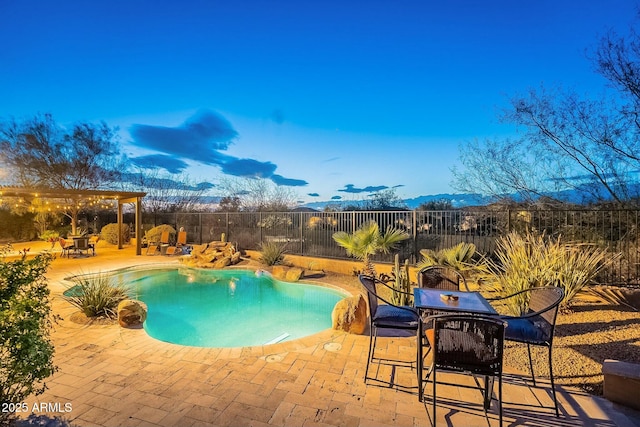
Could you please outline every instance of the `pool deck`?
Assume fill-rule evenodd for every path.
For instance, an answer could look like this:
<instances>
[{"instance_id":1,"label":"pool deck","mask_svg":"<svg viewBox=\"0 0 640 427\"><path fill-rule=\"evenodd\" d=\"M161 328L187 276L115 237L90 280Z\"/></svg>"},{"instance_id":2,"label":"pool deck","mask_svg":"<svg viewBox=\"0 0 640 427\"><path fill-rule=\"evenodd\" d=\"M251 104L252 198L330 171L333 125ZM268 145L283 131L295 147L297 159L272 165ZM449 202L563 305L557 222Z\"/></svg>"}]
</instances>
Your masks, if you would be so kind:
<instances>
[{"instance_id":1,"label":"pool deck","mask_svg":"<svg viewBox=\"0 0 640 427\"><path fill-rule=\"evenodd\" d=\"M61 416L77 426L280 426L431 426L432 404L418 402L415 370L400 367L394 371L385 366L371 369L382 381L379 385L365 385L363 378L369 338L330 330L299 340L267 346L225 349L197 348L164 343L151 338L141 329L125 329L115 325L83 325L72 322L69 317L77 310L61 298L64 277L150 263L178 262L175 258L159 256L135 256L133 247L119 250L109 246L98 246L96 257L56 259L48 275L54 312L62 317L55 327L52 336L56 351L55 363L60 369L46 382L49 388L44 394L27 399L29 411L20 416L37 415ZM561 417L555 418L548 385L542 389L529 387L518 374L509 373L504 380L504 425L623 427L640 426L638 413L569 387L557 387ZM487 417L481 409L481 392L460 387L438 385L437 426L498 426L497 405L494 401ZM385 337L378 340L378 349L390 356L412 360L415 356L415 338ZM471 378L465 376L450 376L449 380L470 385ZM34 412L43 403L48 404L50 411ZM341 284L353 292L352 284Z\"/></svg>"}]
</instances>

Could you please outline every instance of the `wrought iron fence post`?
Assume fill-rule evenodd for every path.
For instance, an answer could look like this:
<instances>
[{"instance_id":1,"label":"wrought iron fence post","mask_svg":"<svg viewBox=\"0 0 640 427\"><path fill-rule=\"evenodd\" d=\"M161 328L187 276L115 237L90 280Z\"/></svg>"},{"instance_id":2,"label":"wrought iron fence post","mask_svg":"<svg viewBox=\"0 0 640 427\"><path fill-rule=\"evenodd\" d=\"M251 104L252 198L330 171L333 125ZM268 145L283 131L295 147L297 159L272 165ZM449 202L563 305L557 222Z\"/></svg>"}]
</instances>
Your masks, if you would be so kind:
<instances>
[{"instance_id":1,"label":"wrought iron fence post","mask_svg":"<svg viewBox=\"0 0 640 427\"><path fill-rule=\"evenodd\" d=\"M300 228L300 251L301 255L305 255L304 250L304 229L303 214L304 213L300 212L298 214L299 218Z\"/></svg>"},{"instance_id":2,"label":"wrought iron fence post","mask_svg":"<svg viewBox=\"0 0 640 427\"><path fill-rule=\"evenodd\" d=\"M416 210L412 210L412 222L413 244L412 257L411 262L413 263L417 262L417 214Z\"/></svg>"}]
</instances>

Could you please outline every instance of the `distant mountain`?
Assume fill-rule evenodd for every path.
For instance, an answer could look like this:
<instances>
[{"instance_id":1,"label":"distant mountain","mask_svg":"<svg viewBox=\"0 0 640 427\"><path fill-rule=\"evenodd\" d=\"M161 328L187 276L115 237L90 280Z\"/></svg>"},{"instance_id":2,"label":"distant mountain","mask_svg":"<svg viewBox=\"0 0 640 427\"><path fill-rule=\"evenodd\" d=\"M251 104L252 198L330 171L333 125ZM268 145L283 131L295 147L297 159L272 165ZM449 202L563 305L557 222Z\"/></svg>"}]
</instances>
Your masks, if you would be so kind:
<instances>
[{"instance_id":1,"label":"distant mountain","mask_svg":"<svg viewBox=\"0 0 640 427\"><path fill-rule=\"evenodd\" d=\"M404 201L410 209L414 209L424 203L440 200L449 200L454 208L459 208L469 206L479 206L488 204L490 202L490 198L479 194L459 194L441 193L443 194L420 196L415 198L405 199Z\"/></svg>"},{"instance_id":2,"label":"distant mountain","mask_svg":"<svg viewBox=\"0 0 640 427\"><path fill-rule=\"evenodd\" d=\"M490 200L489 198L478 194L459 194L441 193L443 194L419 196L415 198L404 199L405 204L411 209L415 209L423 203L440 200L449 200L454 208L459 208L469 206L479 206L488 204ZM301 206L318 210L323 210L326 205L347 203L352 204L364 203L365 199L358 201L350 201L346 202L342 201L328 201L307 203Z\"/></svg>"}]
</instances>

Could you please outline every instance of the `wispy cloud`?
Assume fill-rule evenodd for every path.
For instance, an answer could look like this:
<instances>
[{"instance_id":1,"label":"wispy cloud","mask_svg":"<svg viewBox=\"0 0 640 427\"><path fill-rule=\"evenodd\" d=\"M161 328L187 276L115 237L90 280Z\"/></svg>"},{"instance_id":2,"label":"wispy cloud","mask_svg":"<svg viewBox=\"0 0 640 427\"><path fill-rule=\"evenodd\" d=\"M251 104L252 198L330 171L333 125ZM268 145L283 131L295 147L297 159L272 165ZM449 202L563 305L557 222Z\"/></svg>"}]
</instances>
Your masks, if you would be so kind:
<instances>
[{"instance_id":1,"label":"wispy cloud","mask_svg":"<svg viewBox=\"0 0 640 427\"><path fill-rule=\"evenodd\" d=\"M190 191L205 191L215 187L215 185L206 181L198 183L194 185L187 184L183 182L169 178L149 177L140 173L126 173L122 175L123 181L138 184L143 182L146 187L161 189L174 189Z\"/></svg>"},{"instance_id":2,"label":"wispy cloud","mask_svg":"<svg viewBox=\"0 0 640 427\"><path fill-rule=\"evenodd\" d=\"M331 157L333 158L326 159L321 162L325 163L332 162L340 159L340 157Z\"/></svg>"},{"instance_id":3,"label":"wispy cloud","mask_svg":"<svg viewBox=\"0 0 640 427\"><path fill-rule=\"evenodd\" d=\"M130 159L136 166L148 169L164 169L171 173L177 174L182 172L189 166L185 161L163 154L155 154L153 155L149 155L130 158Z\"/></svg>"},{"instance_id":4,"label":"wispy cloud","mask_svg":"<svg viewBox=\"0 0 640 427\"><path fill-rule=\"evenodd\" d=\"M384 185L380 186L369 186L362 188L358 188L356 187L352 184L347 184L346 183L345 188L337 190L337 191L341 192L352 193L370 193L387 189L390 187Z\"/></svg>"},{"instance_id":5,"label":"wispy cloud","mask_svg":"<svg viewBox=\"0 0 640 427\"><path fill-rule=\"evenodd\" d=\"M229 122L219 114L204 109L188 119L181 125L176 127L154 126L139 124L134 124L130 130L134 145L145 148L154 150L164 154L153 155L138 157L134 162L139 166L149 168L154 167L161 167L173 173L180 172L185 169L187 165L182 159L188 159L206 164L220 167L224 174L241 177L260 178L270 179L278 185L289 186L305 186L309 182L299 179L287 178L275 173L278 166L269 161L261 161L253 159L239 158L223 153L238 136L237 132Z\"/></svg>"},{"instance_id":6,"label":"wispy cloud","mask_svg":"<svg viewBox=\"0 0 640 427\"><path fill-rule=\"evenodd\" d=\"M276 174L271 174L270 178L274 183L278 185L289 186L304 186L308 185L308 182L304 180L286 178L280 175Z\"/></svg>"},{"instance_id":7,"label":"wispy cloud","mask_svg":"<svg viewBox=\"0 0 640 427\"><path fill-rule=\"evenodd\" d=\"M308 196L313 197L318 197L320 196L319 193L307 193Z\"/></svg>"}]
</instances>

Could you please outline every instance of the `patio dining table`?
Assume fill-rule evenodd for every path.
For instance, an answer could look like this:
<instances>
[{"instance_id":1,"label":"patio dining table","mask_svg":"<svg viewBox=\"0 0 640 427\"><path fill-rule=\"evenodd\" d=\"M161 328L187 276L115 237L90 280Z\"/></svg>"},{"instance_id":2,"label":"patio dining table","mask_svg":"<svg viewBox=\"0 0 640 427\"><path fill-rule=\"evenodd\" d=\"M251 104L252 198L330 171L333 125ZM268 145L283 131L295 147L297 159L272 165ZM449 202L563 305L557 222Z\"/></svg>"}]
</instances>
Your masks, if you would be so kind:
<instances>
[{"instance_id":1,"label":"patio dining table","mask_svg":"<svg viewBox=\"0 0 640 427\"><path fill-rule=\"evenodd\" d=\"M414 307L421 311L451 312L449 313L485 315L490 316L499 314L496 311L482 295L478 292L446 291L440 289L420 288L414 288Z\"/></svg>"}]
</instances>

